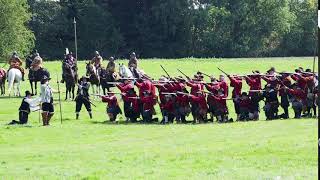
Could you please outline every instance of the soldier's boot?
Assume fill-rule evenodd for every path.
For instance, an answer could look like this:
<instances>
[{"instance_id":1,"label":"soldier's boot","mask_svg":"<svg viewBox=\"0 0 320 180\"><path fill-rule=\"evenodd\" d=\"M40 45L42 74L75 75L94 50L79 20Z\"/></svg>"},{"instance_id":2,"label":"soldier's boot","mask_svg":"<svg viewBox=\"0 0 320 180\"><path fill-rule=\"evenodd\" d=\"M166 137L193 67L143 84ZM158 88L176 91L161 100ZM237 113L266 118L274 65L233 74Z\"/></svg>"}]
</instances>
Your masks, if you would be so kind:
<instances>
[{"instance_id":1,"label":"soldier's boot","mask_svg":"<svg viewBox=\"0 0 320 180\"><path fill-rule=\"evenodd\" d=\"M89 116L91 120L92 118L92 112L89 112Z\"/></svg>"},{"instance_id":2,"label":"soldier's boot","mask_svg":"<svg viewBox=\"0 0 320 180\"><path fill-rule=\"evenodd\" d=\"M79 118L79 113L76 113L76 120L80 119Z\"/></svg>"},{"instance_id":3,"label":"soldier's boot","mask_svg":"<svg viewBox=\"0 0 320 180\"><path fill-rule=\"evenodd\" d=\"M43 126L46 126L47 122L46 124L47 118L47 114L45 113L40 114L42 115Z\"/></svg>"}]
</instances>

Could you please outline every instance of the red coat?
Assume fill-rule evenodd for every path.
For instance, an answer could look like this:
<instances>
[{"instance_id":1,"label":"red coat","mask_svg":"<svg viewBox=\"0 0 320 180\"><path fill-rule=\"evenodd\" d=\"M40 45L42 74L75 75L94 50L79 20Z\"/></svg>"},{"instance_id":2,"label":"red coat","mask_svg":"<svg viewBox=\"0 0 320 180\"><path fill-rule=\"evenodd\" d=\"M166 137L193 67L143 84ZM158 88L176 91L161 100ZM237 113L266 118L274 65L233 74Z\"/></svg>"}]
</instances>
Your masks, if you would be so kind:
<instances>
[{"instance_id":1,"label":"red coat","mask_svg":"<svg viewBox=\"0 0 320 180\"><path fill-rule=\"evenodd\" d=\"M169 89L164 85L157 85L159 84L155 85L155 87L159 88L158 89L160 101L163 102L165 101L165 95L161 93L169 93Z\"/></svg>"},{"instance_id":2,"label":"red coat","mask_svg":"<svg viewBox=\"0 0 320 180\"><path fill-rule=\"evenodd\" d=\"M153 110L154 102L154 97L150 96L146 96L148 97L141 97L141 101L143 105L143 110Z\"/></svg>"},{"instance_id":3,"label":"red coat","mask_svg":"<svg viewBox=\"0 0 320 180\"><path fill-rule=\"evenodd\" d=\"M236 97L241 95L242 85L242 79L240 78L229 77L230 81L230 86L234 88L232 92L232 98L236 98Z\"/></svg>"},{"instance_id":4,"label":"red coat","mask_svg":"<svg viewBox=\"0 0 320 180\"><path fill-rule=\"evenodd\" d=\"M239 106L242 108L248 108L249 109L251 105L251 101L250 98L246 99L241 99L240 97L239 102Z\"/></svg>"},{"instance_id":5,"label":"red coat","mask_svg":"<svg viewBox=\"0 0 320 180\"><path fill-rule=\"evenodd\" d=\"M160 107L160 108L169 112L174 112L174 101L172 100L170 100L166 102L161 104Z\"/></svg>"},{"instance_id":6,"label":"red coat","mask_svg":"<svg viewBox=\"0 0 320 180\"><path fill-rule=\"evenodd\" d=\"M292 77L292 79L297 82L297 85L303 90L305 90L307 86L308 77L304 77L300 75L294 74L290 76Z\"/></svg>"},{"instance_id":7,"label":"red coat","mask_svg":"<svg viewBox=\"0 0 320 180\"><path fill-rule=\"evenodd\" d=\"M177 103L179 107L184 107L189 105L189 100L188 96L184 95L178 95L176 98L176 103Z\"/></svg>"},{"instance_id":8,"label":"red coat","mask_svg":"<svg viewBox=\"0 0 320 180\"><path fill-rule=\"evenodd\" d=\"M143 97L143 95L144 97L143 92L147 91L151 92L152 96L155 96L156 94L155 86L154 86L150 80L145 80L141 83L135 82L135 84L139 89L139 97Z\"/></svg>"},{"instance_id":9,"label":"red coat","mask_svg":"<svg viewBox=\"0 0 320 180\"><path fill-rule=\"evenodd\" d=\"M273 87L277 87L277 85L281 82L277 79L273 79L272 77L264 77L266 76L262 77L262 79L266 81L266 83L271 85Z\"/></svg>"},{"instance_id":10,"label":"red coat","mask_svg":"<svg viewBox=\"0 0 320 180\"><path fill-rule=\"evenodd\" d=\"M217 96L212 96L217 104L216 104L218 108L225 109L227 109L227 105L226 100L224 96L219 96L221 97Z\"/></svg>"},{"instance_id":11,"label":"red coat","mask_svg":"<svg viewBox=\"0 0 320 180\"><path fill-rule=\"evenodd\" d=\"M121 92L123 93L127 93L129 90L134 88L134 86L130 83L128 84L123 84L119 85L121 84L116 84L116 85Z\"/></svg>"},{"instance_id":12,"label":"red coat","mask_svg":"<svg viewBox=\"0 0 320 180\"><path fill-rule=\"evenodd\" d=\"M194 103L200 104L199 105L201 109L205 109L207 110L208 108L206 100L204 96L197 96L191 95L191 101Z\"/></svg>"},{"instance_id":13,"label":"red coat","mask_svg":"<svg viewBox=\"0 0 320 180\"><path fill-rule=\"evenodd\" d=\"M226 81L220 81L219 83L220 87L224 90L224 96L225 98L228 97L228 91L229 87Z\"/></svg>"},{"instance_id":14,"label":"red coat","mask_svg":"<svg viewBox=\"0 0 320 180\"><path fill-rule=\"evenodd\" d=\"M220 88L220 83L213 83L209 84L206 84L206 89L215 95L218 93L218 89ZM212 95L208 95L207 99L207 103L210 104L214 104L215 102L214 97L213 99Z\"/></svg>"},{"instance_id":15,"label":"red coat","mask_svg":"<svg viewBox=\"0 0 320 180\"><path fill-rule=\"evenodd\" d=\"M102 97L102 102L107 102L108 103L108 107L113 107L118 106L118 102L116 96L112 95L114 96L102 96L101 99Z\"/></svg>"},{"instance_id":16,"label":"red coat","mask_svg":"<svg viewBox=\"0 0 320 180\"><path fill-rule=\"evenodd\" d=\"M279 94L280 96L285 95L286 91L283 87L284 87L285 84L286 87L290 87L291 85L291 81L289 76L281 80L283 82L281 83L280 84Z\"/></svg>"},{"instance_id":17,"label":"red coat","mask_svg":"<svg viewBox=\"0 0 320 180\"><path fill-rule=\"evenodd\" d=\"M300 90L288 89L288 93L292 94L297 100L305 101L307 97L306 93L302 90Z\"/></svg>"},{"instance_id":18,"label":"red coat","mask_svg":"<svg viewBox=\"0 0 320 180\"><path fill-rule=\"evenodd\" d=\"M259 76L249 76L251 77L246 77L246 81L249 86L250 86L250 90L261 90L261 77ZM255 93L253 92L249 92L249 95L251 96Z\"/></svg>"},{"instance_id":19,"label":"red coat","mask_svg":"<svg viewBox=\"0 0 320 180\"><path fill-rule=\"evenodd\" d=\"M195 95L197 94L197 92L205 90L204 89L204 85L199 83L195 83L192 81L188 81L187 84L190 88L191 86L191 90L190 94Z\"/></svg>"}]
</instances>

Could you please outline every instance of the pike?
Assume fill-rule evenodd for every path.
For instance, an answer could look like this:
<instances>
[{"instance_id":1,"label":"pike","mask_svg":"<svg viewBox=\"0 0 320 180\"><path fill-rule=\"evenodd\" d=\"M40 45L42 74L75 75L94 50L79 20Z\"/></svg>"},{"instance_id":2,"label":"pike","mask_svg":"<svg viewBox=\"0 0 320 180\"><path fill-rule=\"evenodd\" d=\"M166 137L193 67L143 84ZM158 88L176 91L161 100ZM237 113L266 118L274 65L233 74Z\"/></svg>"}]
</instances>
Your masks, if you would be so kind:
<instances>
[{"instance_id":1,"label":"pike","mask_svg":"<svg viewBox=\"0 0 320 180\"><path fill-rule=\"evenodd\" d=\"M160 65L162 69L167 75L171 80L171 77L164 67L161 65Z\"/></svg>"},{"instance_id":2,"label":"pike","mask_svg":"<svg viewBox=\"0 0 320 180\"><path fill-rule=\"evenodd\" d=\"M60 87L59 83L58 74L56 74L57 82L59 96L58 97L59 104L60 116L60 121L62 125L62 113L61 100Z\"/></svg>"},{"instance_id":3,"label":"pike","mask_svg":"<svg viewBox=\"0 0 320 180\"><path fill-rule=\"evenodd\" d=\"M95 107L97 106L94 104L88 99L84 97L81 97L88 102Z\"/></svg>"}]
</instances>

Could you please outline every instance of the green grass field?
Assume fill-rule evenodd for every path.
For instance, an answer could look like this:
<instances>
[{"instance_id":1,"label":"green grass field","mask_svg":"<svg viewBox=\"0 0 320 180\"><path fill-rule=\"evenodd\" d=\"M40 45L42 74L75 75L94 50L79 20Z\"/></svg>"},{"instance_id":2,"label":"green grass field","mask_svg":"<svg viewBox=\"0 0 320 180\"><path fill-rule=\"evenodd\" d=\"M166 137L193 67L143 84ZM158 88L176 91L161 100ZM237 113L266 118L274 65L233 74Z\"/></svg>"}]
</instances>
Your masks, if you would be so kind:
<instances>
[{"instance_id":1,"label":"green grass field","mask_svg":"<svg viewBox=\"0 0 320 180\"><path fill-rule=\"evenodd\" d=\"M37 112L31 113L28 126L5 126L10 120L19 118L17 111L22 98L14 98L0 97L0 179L280 179L317 179L317 126L318 120L312 119L265 121L262 114L259 122L238 122L227 124L212 123L197 125L181 125L175 124L163 126L155 124L151 125L129 124L121 123L117 124L103 123L107 118L105 112L106 104L94 101L97 107L93 109L94 120L90 120L84 109L79 120L75 120L75 103L71 101L62 101L63 117L63 124L60 124L58 105L50 127L41 127ZM216 69L219 67L230 73L246 74L256 69L264 72L273 65L279 71L292 71L299 66L312 68L313 58L259 58L257 59L191 59L171 60L157 59L141 60L139 66L151 76L157 78L163 74L160 64L166 67L169 73L173 76L180 75L175 68L183 69L190 76L199 70L217 76L221 73ZM45 66L51 73L52 79L51 84L57 90L56 75L61 78L61 64L57 62L46 62ZM84 62L79 62L80 75L84 74ZM23 93L30 85L24 81L21 88ZM234 117L233 106L229 101L229 109L232 117ZM119 116L118 120L122 122L124 118ZM61 92L65 89L62 84Z\"/></svg>"}]
</instances>

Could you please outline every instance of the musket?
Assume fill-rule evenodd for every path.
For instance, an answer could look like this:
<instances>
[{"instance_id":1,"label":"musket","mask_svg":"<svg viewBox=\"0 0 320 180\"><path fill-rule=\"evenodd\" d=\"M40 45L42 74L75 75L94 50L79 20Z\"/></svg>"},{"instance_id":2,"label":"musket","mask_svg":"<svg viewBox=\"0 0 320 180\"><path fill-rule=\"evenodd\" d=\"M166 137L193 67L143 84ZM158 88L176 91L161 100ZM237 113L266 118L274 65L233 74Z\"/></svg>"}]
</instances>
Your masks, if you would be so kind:
<instances>
[{"instance_id":1,"label":"musket","mask_svg":"<svg viewBox=\"0 0 320 180\"><path fill-rule=\"evenodd\" d=\"M122 84L119 82L107 82L107 84L113 84L111 85Z\"/></svg>"},{"instance_id":2,"label":"musket","mask_svg":"<svg viewBox=\"0 0 320 180\"><path fill-rule=\"evenodd\" d=\"M249 92L262 92L266 90L264 90L249 90Z\"/></svg>"},{"instance_id":3,"label":"musket","mask_svg":"<svg viewBox=\"0 0 320 180\"><path fill-rule=\"evenodd\" d=\"M167 75L171 80L171 76L169 74L162 65L160 65L162 69Z\"/></svg>"},{"instance_id":4,"label":"musket","mask_svg":"<svg viewBox=\"0 0 320 180\"><path fill-rule=\"evenodd\" d=\"M59 102L59 106L60 110L59 108L60 112L60 121L62 125L62 113L61 100L60 87L59 83L58 74L56 74L57 79L58 91L59 93L58 98Z\"/></svg>"},{"instance_id":5,"label":"musket","mask_svg":"<svg viewBox=\"0 0 320 180\"><path fill-rule=\"evenodd\" d=\"M176 95L178 93L161 93L159 94L168 95Z\"/></svg>"},{"instance_id":6,"label":"musket","mask_svg":"<svg viewBox=\"0 0 320 180\"><path fill-rule=\"evenodd\" d=\"M137 80L139 78L119 78L119 80Z\"/></svg>"},{"instance_id":7,"label":"musket","mask_svg":"<svg viewBox=\"0 0 320 180\"><path fill-rule=\"evenodd\" d=\"M151 82L162 83L174 83L174 81L164 81L154 80Z\"/></svg>"},{"instance_id":8,"label":"musket","mask_svg":"<svg viewBox=\"0 0 320 180\"><path fill-rule=\"evenodd\" d=\"M180 73L184 75L187 79L190 79L189 76L188 76L179 69L177 69Z\"/></svg>"},{"instance_id":9,"label":"musket","mask_svg":"<svg viewBox=\"0 0 320 180\"><path fill-rule=\"evenodd\" d=\"M205 73L198 71L199 73L204 75L210 78L211 76Z\"/></svg>"},{"instance_id":10,"label":"musket","mask_svg":"<svg viewBox=\"0 0 320 180\"><path fill-rule=\"evenodd\" d=\"M83 96L82 98L88 102L95 107L97 106L94 104L88 99Z\"/></svg>"},{"instance_id":11,"label":"musket","mask_svg":"<svg viewBox=\"0 0 320 180\"><path fill-rule=\"evenodd\" d=\"M218 67L219 72L220 71L227 76L229 76L229 74L228 74L224 71Z\"/></svg>"}]
</instances>

